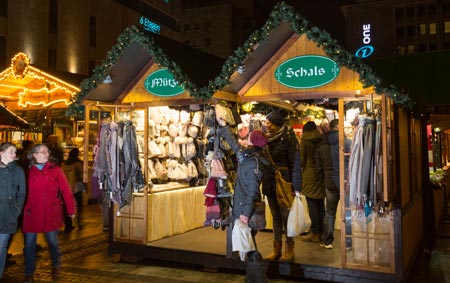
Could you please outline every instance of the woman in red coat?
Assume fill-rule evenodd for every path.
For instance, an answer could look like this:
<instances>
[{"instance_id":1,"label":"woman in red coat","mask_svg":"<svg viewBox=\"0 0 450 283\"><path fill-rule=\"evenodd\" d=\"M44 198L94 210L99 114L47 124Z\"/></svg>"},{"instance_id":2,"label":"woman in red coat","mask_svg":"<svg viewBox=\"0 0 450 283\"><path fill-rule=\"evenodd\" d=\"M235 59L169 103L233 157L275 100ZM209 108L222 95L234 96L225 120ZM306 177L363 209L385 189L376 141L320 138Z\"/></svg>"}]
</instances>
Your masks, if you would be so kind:
<instances>
[{"instance_id":1,"label":"woman in red coat","mask_svg":"<svg viewBox=\"0 0 450 283\"><path fill-rule=\"evenodd\" d=\"M60 271L61 264L58 237L58 230L63 226L64 216L63 208L67 210L66 213L73 218L75 215L75 207L71 189L61 168L54 163L49 161L50 151L46 145L42 144L36 144L27 155L30 162L30 166L28 174L28 186L27 197L23 212L23 224L22 228L25 241L24 256L25 254L25 278L24 282L33 282L35 269L36 253L36 241L38 233L45 233L46 240L49 246L52 263L52 273L53 277L57 277Z\"/></svg>"}]
</instances>

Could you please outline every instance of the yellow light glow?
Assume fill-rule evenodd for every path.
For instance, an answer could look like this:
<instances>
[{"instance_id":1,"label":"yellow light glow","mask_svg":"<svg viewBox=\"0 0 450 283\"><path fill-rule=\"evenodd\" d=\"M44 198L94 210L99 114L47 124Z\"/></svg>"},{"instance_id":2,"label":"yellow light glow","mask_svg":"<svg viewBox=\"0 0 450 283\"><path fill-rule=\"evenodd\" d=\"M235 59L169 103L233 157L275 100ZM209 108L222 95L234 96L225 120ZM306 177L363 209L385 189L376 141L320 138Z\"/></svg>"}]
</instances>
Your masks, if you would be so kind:
<instances>
[{"instance_id":1,"label":"yellow light glow","mask_svg":"<svg viewBox=\"0 0 450 283\"><path fill-rule=\"evenodd\" d=\"M79 88L34 67L29 65L30 61L29 57L24 52L19 52L14 56L10 67L0 73L0 87L21 90L18 94L19 101L18 105L22 107L26 107L29 105L36 106L41 105L44 107L59 103L65 103L65 105L69 105L72 99L80 90ZM31 84L42 86L38 89L31 89L26 86L30 86L30 79L37 81ZM7 99L14 99L15 96L7 95L0 95L0 98ZM13 80L17 81L17 84L7 83L1 83L6 80L10 81ZM41 93L40 95L35 95L33 98L32 94L36 94Z\"/></svg>"}]
</instances>

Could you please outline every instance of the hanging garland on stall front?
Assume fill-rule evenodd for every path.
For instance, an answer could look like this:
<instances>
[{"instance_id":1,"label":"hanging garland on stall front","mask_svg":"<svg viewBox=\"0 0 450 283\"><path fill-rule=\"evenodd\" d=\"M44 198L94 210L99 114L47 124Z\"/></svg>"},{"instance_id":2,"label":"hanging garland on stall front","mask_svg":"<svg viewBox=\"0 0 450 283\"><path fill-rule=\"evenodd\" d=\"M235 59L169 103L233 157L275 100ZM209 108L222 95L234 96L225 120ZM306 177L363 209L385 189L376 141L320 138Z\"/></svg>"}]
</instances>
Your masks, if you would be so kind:
<instances>
[{"instance_id":1,"label":"hanging garland on stall front","mask_svg":"<svg viewBox=\"0 0 450 283\"><path fill-rule=\"evenodd\" d=\"M156 46L152 38L148 36L135 26L126 29L118 38L118 42L107 54L106 58L101 65L94 68L92 76L81 83L81 92L74 97L68 111L68 115L83 116L83 109L81 103L90 90L94 89L107 77L112 66L116 64L128 45L134 41L140 43L150 54L158 65L168 68L180 85L189 92L192 97L206 100L212 97L214 93L222 89L230 83L230 77L242 64L247 57L262 43L268 39L270 34L281 24L285 22L290 23L292 29L299 35L306 34L307 38L313 41L324 50L326 54L340 66L346 67L358 73L364 88L373 86L377 93L387 93L395 103L407 109L412 109L414 103L410 97L393 85L387 85L378 78L371 68L360 59L344 49L326 32L315 26L310 26L309 21L304 18L292 7L281 1L276 5L261 29L254 31L246 41L225 62L219 75L214 79L209 81L208 86L200 87L190 80L177 64L166 56L162 50Z\"/></svg>"}]
</instances>

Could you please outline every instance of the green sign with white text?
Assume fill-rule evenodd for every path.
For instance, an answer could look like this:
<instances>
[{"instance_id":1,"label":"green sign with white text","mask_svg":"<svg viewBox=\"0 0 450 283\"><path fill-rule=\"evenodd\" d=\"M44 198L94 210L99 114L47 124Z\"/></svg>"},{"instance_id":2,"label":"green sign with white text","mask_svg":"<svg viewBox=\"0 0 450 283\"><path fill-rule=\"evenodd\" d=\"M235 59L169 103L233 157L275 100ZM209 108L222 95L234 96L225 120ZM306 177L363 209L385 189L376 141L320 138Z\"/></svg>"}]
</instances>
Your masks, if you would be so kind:
<instances>
[{"instance_id":1,"label":"green sign with white text","mask_svg":"<svg viewBox=\"0 0 450 283\"><path fill-rule=\"evenodd\" d=\"M334 80L338 76L340 69L336 62L327 57L316 55L304 55L287 60L278 66L275 72L275 77L278 82L288 87L295 88L313 88L322 86Z\"/></svg>"},{"instance_id":2,"label":"green sign with white text","mask_svg":"<svg viewBox=\"0 0 450 283\"><path fill-rule=\"evenodd\" d=\"M146 79L144 83L144 87L148 92L157 96L174 96L182 93L185 91L183 87L179 86L177 81L174 78L172 74L169 70L165 68L166 69L161 69L154 72L149 75Z\"/></svg>"}]
</instances>

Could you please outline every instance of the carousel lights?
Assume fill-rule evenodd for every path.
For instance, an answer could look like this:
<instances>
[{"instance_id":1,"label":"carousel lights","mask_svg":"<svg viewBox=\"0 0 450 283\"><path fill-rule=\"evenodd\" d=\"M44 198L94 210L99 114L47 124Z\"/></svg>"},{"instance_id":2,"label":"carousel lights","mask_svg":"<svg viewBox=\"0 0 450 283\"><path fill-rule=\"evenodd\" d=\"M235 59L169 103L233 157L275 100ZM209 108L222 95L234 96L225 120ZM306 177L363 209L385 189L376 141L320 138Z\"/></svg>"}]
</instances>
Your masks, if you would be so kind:
<instances>
[{"instance_id":1,"label":"carousel lights","mask_svg":"<svg viewBox=\"0 0 450 283\"><path fill-rule=\"evenodd\" d=\"M22 79L27 73L30 66L29 67L30 62L30 58L25 53L21 52L19 52L12 58L11 63L11 68L13 72L14 77L17 79Z\"/></svg>"},{"instance_id":2,"label":"carousel lights","mask_svg":"<svg viewBox=\"0 0 450 283\"><path fill-rule=\"evenodd\" d=\"M41 105L44 107L45 107L58 103L64 103L67 105L69 105L71 103L66 100L68 99L60 99L58 100L54 100L50 102L47 103L43 101L35 102L35 103L28 101L27 101L24 103L23 103L19 101L18 105L24 107L25 109L28 105L33 106L37 106Z\"/></svg>"},{"instance_id":3,"label":"carousel lights","mask_svg":"<svg viewBox=\"0 0 450 283\"><path fill-rule=\"evenodd\" d=\"M70 88L75 90L75 92L79 92L80 90L80 89L68 83L53 76L38 69L33 67L34 66L29 66L30 70L40 73L52 80L64 85ZM35 73L33 73L34 76L42 79L44 78L39 76ZM55 84L57 83L53 83L51 84Z\"/></svg>"}]
</instances>

